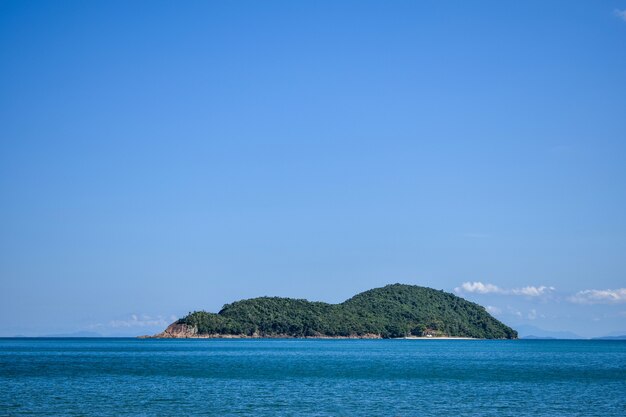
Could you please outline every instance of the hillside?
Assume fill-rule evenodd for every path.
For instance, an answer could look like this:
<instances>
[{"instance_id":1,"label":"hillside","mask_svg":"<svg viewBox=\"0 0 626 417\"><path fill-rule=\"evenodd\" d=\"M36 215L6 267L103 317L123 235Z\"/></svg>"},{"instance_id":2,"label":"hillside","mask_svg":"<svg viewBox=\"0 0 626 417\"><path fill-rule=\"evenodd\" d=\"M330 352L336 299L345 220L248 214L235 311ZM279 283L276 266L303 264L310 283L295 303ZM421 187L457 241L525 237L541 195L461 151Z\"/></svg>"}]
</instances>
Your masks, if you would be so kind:
<instances>
[{"instance_id":1,"label":"hillside","mask_svg":"<svg viewBox=\"0 0 626 417\"><path fill-rule=\"evenodd\" d=\"M495 319L481 306L449 293L424 287L398 284L394 284L361 293L340 304L332 304L296 299L273 297L263 297L239 301L225 305L218 314L201 311L193 312L169 326L164 332L154 337L373 337L389 338L412 336L441 336L495 339L517 339L517 332Z\"/></svg>"}]
</instances>

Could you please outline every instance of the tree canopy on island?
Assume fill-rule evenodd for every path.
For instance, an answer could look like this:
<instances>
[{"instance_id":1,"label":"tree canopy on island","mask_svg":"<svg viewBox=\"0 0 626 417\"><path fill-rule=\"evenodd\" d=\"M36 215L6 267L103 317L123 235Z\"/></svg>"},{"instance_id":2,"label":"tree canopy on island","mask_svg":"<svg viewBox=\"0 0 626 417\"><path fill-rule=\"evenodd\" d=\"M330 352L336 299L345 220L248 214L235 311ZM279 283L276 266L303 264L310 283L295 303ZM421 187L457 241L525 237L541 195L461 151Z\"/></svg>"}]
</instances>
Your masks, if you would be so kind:
<instances>
[{"instance_id":1,"label":"tree canopy on island","mask_svg":"<svg viewBox=\"0 0 626 417\"><path fill-rule=\"evenodd\" d=\"M376 335L385 338L428 335L496 339L517 339L517 332L494 318L481 306L449 293L419 286L394 284L361 293L340 304L331 304L320 302L310 302L306 300L275 297L262 297L244 300L225 305L218 314L201 311L191 313L177 322L197 328L198 334L211 335L279 336L304 337L326 336L331 337L353 337Z\"/></svg>"}]
</instances>

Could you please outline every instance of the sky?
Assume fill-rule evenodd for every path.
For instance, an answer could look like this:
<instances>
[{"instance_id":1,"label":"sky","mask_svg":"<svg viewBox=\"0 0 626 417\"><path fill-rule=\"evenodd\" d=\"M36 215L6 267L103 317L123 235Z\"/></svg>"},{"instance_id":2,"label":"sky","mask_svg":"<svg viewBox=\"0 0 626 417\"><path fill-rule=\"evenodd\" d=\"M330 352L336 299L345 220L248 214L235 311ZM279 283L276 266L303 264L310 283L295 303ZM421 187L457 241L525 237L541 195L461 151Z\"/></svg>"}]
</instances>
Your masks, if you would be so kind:
<instances>
[{"instance_id":1,"label":"sky","mask_svg":"<svg viewBox=\"0 0 626 417\"><path fill-rule=\"evenodd\" d=\"M0 336L60 334L86 332L116 336L155 333L191 310L218 311L225 303L260 295L284 296L337 303L367 289L398 282L442 289L484 305L495 317L516 328L568 332L588 338L626 332L626 1L433 1L188 1L61 1L0 1Z\"/></svg>"}]
</instances>

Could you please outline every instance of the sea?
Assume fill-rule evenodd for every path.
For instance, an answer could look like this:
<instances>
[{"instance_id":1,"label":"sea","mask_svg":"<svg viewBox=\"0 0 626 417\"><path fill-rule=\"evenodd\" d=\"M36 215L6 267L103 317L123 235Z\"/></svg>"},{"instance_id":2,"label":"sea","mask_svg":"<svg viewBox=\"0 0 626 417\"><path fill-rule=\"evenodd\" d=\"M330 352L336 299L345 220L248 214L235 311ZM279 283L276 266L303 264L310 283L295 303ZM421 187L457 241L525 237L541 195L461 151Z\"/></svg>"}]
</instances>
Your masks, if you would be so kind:
<instances>
[{"instance_id":1,"label":"sea","mask_svg":"<svg viewBox=\"0 0 626 417\"><path fill-rule=\"evenodd\" d=\"M88 338L48 339L0 338L0 416L390 416L626 416L626 341L556 340L403 340L195 339L182 340L162 339Z\"/></svg>"}]
</instances>

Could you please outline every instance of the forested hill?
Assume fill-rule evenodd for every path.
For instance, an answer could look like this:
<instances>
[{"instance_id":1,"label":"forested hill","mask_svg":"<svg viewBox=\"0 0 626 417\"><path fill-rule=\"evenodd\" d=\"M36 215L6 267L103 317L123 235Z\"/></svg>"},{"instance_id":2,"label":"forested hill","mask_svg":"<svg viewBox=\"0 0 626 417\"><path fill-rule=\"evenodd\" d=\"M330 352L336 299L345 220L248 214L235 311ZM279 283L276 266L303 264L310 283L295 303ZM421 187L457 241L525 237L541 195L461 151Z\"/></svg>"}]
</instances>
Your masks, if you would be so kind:
<instances>
[{"instance_id":1,"label":"forested hill","mask_svg":"<svg viewBox=\"0 0 626 417\"><path fill-rule=\"evenodd\" d=\"M263 297L239 301L225 305L218 314L199 311L190 314L174 323L157 337L217 337L221 336L258 337L376 337L386 338L412 336L442 336L496 339L517 339L517 332L494 318L481 306L449 293L419 286L394 284L361 293L340 304L332 304L296 299L273 297Z\"/></svg>"}]
</instances>

